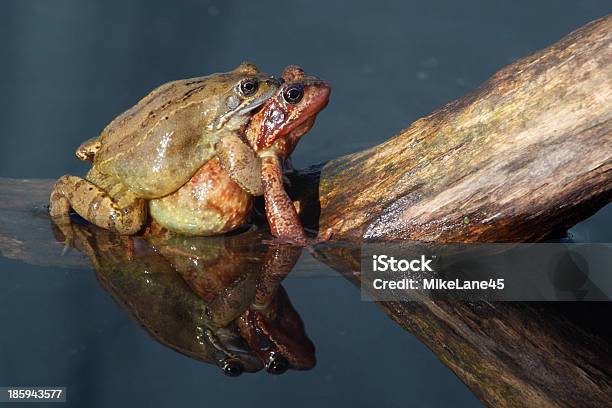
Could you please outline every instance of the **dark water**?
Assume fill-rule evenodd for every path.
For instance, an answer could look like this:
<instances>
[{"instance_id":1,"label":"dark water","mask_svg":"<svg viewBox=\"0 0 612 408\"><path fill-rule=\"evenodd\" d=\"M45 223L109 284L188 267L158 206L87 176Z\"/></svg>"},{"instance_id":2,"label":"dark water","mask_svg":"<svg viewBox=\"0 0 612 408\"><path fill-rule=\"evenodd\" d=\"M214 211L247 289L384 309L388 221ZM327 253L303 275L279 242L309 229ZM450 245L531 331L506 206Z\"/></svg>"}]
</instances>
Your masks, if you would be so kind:
<instances>
[{"instance_id":1,"label":"dark water","mask_svg":"<svg viewBox=\"0 0 612 408\"><path fill-rule=\"evenodd\" d=\"M216 368L181 355L155 342L114 303L110 296L99 288L91 271L65 271L31 267L3 260L2 317L6 330L2 337L2 371L0 379L4 385L49 384L67 385L71 406L105 407L110 406L161 406L197 404L216 406L402 406L407 399L420 406L446 406L451 403L461 406L478 406L478 402L463 384L416 340L387 318L372 304L361 302L358 290L342 278L288 278L284 285L305 323L309 336L316 346L318 363L314 370L273 376L266 373L244 374L237 379L224 377Z\"/></svg>"},{"instance_id":2,"label":"dark water","mask_svg":"<svg viewBox=\"0 0 612 408\"><path fill-rule=\"evenodd\" d=\"M75 147L83 140L96 135L111 118L137 101L153 87L168 80L227 70L248 58L268 72L280 72L287 64L298 64L333 84L332 102L293 154L298 168L378 144L424 114L474 88L501 67L519 57L551 44L569 31L610 12L609 1L478 2L400 2L387 4L367 2L192 2L58 1L3 1L0 17L0 135L0 177L55 178L65 173L82 174L86 168L72 155ZM317 350L317 365L313 370L274 376L261 372L232 379L222 376L215 367L185 357L155 342L101 289L92 270L34 266L0 256L0 385L67 385L71 407L199 405L214 406L480 406L478 400L430 351L389 319L374 304L361 302L358 288L333 272L305 278L291 276L283 283ZM610 241L612 210L608 207L572 231L582 241ZM307 254L302 260L312 267Z\"/></svg>"}]
</instances>

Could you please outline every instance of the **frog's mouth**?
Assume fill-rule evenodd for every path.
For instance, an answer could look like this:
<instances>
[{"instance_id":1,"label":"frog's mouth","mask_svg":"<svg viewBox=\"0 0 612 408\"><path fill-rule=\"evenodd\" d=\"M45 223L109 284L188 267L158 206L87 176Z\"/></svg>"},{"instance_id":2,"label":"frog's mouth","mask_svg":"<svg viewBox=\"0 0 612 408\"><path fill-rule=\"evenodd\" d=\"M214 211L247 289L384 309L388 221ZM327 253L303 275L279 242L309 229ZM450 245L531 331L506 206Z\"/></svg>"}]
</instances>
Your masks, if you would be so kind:
<instances>
[{"instance_id":1,"label":"frog's mouth","mask_svg":"<svg viewBox=\"0 0 612 408\"><path fill-rule=\"evenodd\" d=\"M276 296L271 304L260 310L253 308L246 311L241 317L238 322L240 333L249 345L250 349L260 358L265 365L267 371L272 374L283 374L287 369L304 370L312 369L316 365L315 347L306 334L302 320L291 304L285 290L280 286Z\"/></svg>"},{"instance_id":2,"label":"frog's mouth","mask_svg":"<svg viewBox=\"0 0 612 408\"><path fill-rule=\"evenodd\" d=\"M276 78L267 79L268 82L278 85L276 86L270 86L268 90L251 101L245 102L233 109L221 115L214 124L214 129L218 130L224 127L229 122L235 120L241 124L249 119L254 112L258 112L263 106L265 102L275 94L280 84Z\"/></svg>"},{"instance_id":3,"label":"frog's mouth","mask_svg":"<svg viewBox=\"0 0 612 408\"><path fill-rule=\"evenodd\" d=\"M239 335L231 330L220 328L214 334L211 329L205 331L206 340L215 348L214 353L215 362L225 375L232 377L241 375L243 371L250 372L256 372L263 368L263 364L255 353L251 352Z\"/></svg>"},{"instance_id":4,"label":"frog's mouth","mask_svg":"<svg viewBox=\"0 0 612 408\"><path fill-rule=\"evenodd\" d=\"M265 104L265 100L264 103L262 103L257 106L251 110L252 114L252 116L259 114L264 108Z\"/></svg>"},{"instance_id":5,"label":"frog's mouth","mask_svg":"<svg viewBox=\"0 0 612 408\"><path fill-rule=\"evenodd\" d=\"M234 115L243 116L250 113L256 113L261 110L265 102L271 97L275 94L277 89L275 87L271 87L268 91L264 93L257 98L247 103L236 112Z\"/></svg>"}]
</instances>

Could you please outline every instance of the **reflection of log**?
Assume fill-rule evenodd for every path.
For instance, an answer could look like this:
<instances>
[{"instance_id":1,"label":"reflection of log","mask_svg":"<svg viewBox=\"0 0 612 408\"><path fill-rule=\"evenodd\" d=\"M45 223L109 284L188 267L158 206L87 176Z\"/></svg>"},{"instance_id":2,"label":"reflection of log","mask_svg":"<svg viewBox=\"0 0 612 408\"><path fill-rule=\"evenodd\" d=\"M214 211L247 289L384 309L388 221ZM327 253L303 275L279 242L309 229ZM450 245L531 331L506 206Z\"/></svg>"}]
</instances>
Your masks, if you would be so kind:
<instances>
[{"instance_id":1,"label":"reflection of log","mask_svg":"<svg viewBox=\"0 0 612 408\"><path fill-rule=\"evenodd\" d=\"M596 335L597 327L585 327L592 321L600 327L610 321L612 308L603 302L594 306L585 304L548 304L542 305L527 303L468 304L439 302L419 304L390 302L381 304L386 313L403 327L421 340L470 387L477 397L489 406L520 407L604 407L612 403L612 363L609 346L610 336L606 339ZM596 311L601 313L601 319L593 319Z\"/></svg>"},{"instance_id":2,"label":"reflection of log","mask_svg":"<svg viewBox=\"0 0 612 408\"><path fill-rule=\"evenodd\" d=\"M64 251L64 245L56 241L52 229L47 207L48 199L54 180L24 180L0 178L0 254L10 259L19 260L35 265L44 266L59 266L65 268L89 268L89 261L86 256L75 250L69 250L63 256L59 256Z\"/></svg>"},{"instance_id":3,"label":"reflection of log","mask_svg":"<svg viewBox=\"0 0 612 408\"><path fill-rule=\"evenodd\" d=\"M319 190L321 210L320 227L334 229L335 237L346 239L415 239L429 241L517 241L538 240L551 231L561 230L587 217L610 200L612 182L612 16L592 23L570 34L551 47L515 62L500 71L478 89L417 121L394 138L376 147L331 161L322 167Z\"/></svg>"},{"instance_id":4,"label":"reflection of log","mask_svg":"<svg viewBox=\"0 0 612 408\"><path fill-rule=\"evenodd\" d=\"M555 303L517 302L477 303L437 301L433 302L377 302L387 315L429 347L486 405L497 407L602 407L612 405L612 325L612 302L580 303ZM357 249L337 249L331 247L320 249L319 258L359 286L360 255Z\"/></svg>"}]
</instances>

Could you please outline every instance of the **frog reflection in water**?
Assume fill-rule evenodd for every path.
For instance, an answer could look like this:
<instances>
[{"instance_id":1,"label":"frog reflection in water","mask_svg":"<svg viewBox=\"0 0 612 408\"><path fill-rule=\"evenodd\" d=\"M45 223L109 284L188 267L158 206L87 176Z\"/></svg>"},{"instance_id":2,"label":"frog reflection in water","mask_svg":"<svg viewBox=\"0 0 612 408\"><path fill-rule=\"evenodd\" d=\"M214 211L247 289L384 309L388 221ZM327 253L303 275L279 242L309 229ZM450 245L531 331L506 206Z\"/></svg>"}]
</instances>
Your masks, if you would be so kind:
<instances>
[{"instance_id":1,"label":"frog reflection in water","mask_svg":"<svg viewBox=\"0 0 612 408\"><path fill-rule=\"evenodd\" d=\"M150 217L169 230L177 233L195 235L215 235L225 233L244 223L249 215L253 196L264 195L268 220L273 234L282 240L302 245L309 243L292 203L284 190L281 164L293 150L299 138L311 128L317 113L327 105L330 92L330 86L319 78L305 76L299 67L288 67L283 74L285 83L275 97L270 98L279 85L277 81L258 72L251 64L244 64L230 73L174 82L162 86L112 122L97 139L85 142L77 151L77 157L94 162L86 180L71 176L63 176L56 184L50 198L50 213L70 240L70 207L91 223L128 235L141 231L145 217L145 199L149 200ZM254 116L243 135L244 125L254 110L269 98L268 103Z\"/></svg>"},{"instance_id":2,"label":"frog reflection in water","mask_svg":"<svg viewBox=\"0 0 612 408\"><path fill-rule=\"evenodd\" d=\"M315 353L313 345L306 335L302 321L292 306L280 282L291 270L301 254L301 248L287 245L266 247L260 244L262 237L260 232L253 230L225 237L192 237L158 234L149 238L127 237L90 225L75 225L74 246L89 257L101 284L156 340L186 355L219 366L228 376L236 376L244 371L255 372L265 368L269 373L280 374L290 368L300 370L311 369L315 364ZM56 229L56 234L62 234L61 229Z\"/></svg>"}]
</instances>

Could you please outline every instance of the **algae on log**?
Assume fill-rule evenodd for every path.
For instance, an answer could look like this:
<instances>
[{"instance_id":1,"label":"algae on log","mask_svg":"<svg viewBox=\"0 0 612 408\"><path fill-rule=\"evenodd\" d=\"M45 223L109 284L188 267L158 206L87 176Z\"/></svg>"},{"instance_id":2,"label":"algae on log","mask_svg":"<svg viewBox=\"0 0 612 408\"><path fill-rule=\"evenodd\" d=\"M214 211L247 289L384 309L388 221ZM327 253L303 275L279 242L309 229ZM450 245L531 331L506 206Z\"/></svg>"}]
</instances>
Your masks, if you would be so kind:
<instances>
[{"instance_id":1,"label":"algae on log","mask_svg":"<svg viewBox=\"0 0 612 408\"><path fill-rule=\"evenodd\" d=\"M534 241L541 239L552 230L562 230L589 216L610 200L612 181L612 15L593 22L571 33L552 46L507 66L476 90L419 120L387 142L364 151L332 160L321 168L319 192L320 212L319 225L322 230L331 228L338 239L400 239L447 242Z\"/></svg>"}]
</instances>

